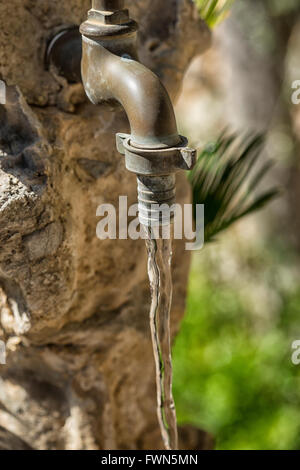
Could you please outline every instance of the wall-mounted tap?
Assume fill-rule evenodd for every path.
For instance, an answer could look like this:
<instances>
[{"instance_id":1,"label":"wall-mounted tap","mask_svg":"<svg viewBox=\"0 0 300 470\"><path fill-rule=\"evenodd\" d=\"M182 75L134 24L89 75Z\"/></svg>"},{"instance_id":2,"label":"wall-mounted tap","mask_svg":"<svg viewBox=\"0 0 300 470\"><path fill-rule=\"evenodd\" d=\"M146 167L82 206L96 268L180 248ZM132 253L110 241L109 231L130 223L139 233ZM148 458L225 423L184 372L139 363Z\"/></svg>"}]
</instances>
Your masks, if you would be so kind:
<instances>
[{"instance_id":1,"label":"wall-mounted tap","mask_svg":"<svg viewBox=\"0 0 300 470\"><path fill-rule=\"evenodd\" d=\"M136 43L138 27L137 23L129 17L129 12L124 8L124 0L92 0L92 8L88 13L88 19L80 27L82 38L82 57L81 68L83 84L87 95L94 105L109 101L118 101L124 108L129 119L131 131L131 135L117 134L117 149L124 155L127 169L137 175L140 222L144 225L163 225L169 221L170 213L166 214L166 221L161 210L152 206L164 204L171 207L175 201L175 174L178 169L191 170L196 160L196 151L187 147L187 140L179 136L173 106L164 85L156 75L137 60L137 47ZM55 62L57 68L61 70L65 68L63 58L69 50L68 46L69 38L75 38L71 31L67 31L52 40L48 52L48 62ZM70 71L66 70L70 76L72 78Z\"/></svg>"},{"instance_id":2,"label":"wall-mounted tap","mask_svg":"<svg viewBox=\"0 0 300 470\"><path fill-rule=\"evenodd\" d=\"M130 125L130 134L117 134L117 148L125 157L126 168L137 175L138 185L139 217L141 224L146 227L149 277L151 285L152 298L150 314L151 331L156 369L158 416L159 424L166 449L177 449L177 432L175 407L172 392L172 378L170 332L170 314L172 294L171 267L172 240L152 240L153 228L170 224L174 215L172 208L175 202L176 174L178 170L191 170L196 160L196 151L187 147L187 140L178 133L174 109L167 91L158 77L138 61L136 44L138 24L129 17L128 10L124 8L124 0L92 0L92 8L88 13L88 19L79 27L82 38L82 48L78 46L79 42L74 29L67 28L56 35L49 45L47 57L48 66L55 66L56 72L72 83L78 77L78 55L82 56L81 65L81 77L87 96L96 105L105 102L117 102L122 105L128 117Z\"/></svg>"}]
</instances>

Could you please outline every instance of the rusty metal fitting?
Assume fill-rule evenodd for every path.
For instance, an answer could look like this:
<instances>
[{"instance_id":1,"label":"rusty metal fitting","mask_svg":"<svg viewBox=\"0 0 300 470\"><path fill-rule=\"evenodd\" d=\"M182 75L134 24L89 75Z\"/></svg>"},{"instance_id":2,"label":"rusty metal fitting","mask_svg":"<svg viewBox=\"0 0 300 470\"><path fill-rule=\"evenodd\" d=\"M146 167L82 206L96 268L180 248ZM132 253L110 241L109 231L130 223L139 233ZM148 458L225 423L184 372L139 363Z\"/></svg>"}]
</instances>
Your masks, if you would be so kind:
<instances>
[{"instance_id":1,"label":"rusty metal fitting","mask_svg":"<svg viewBox=\"0 0 300 470\"><path fill-rule=\"evenodd\" d=\"M127 134L117 134L117 148L119 152L125 156L126 168L137 175L138 189L139 220L143 226L154 227L168 225L173 221L174 217L173 207L175 203L176 195L176 171L181 170L191 170L196 162L196 150L187 147L188 142L186 138L181 136L181 144L175 147L170 147L151 149L136 147L131 144L131 136Z\"/></svg>"},{"instance_id":2,"label":"rusty metal fitting","mask_svg":"<svg viewBox=\"0 0 300 470\"><path fill-rule=\"evenodd\" d=\"M191 170L195 164L196 160L196 150L192 149L187 146L188 142L186 138L180 135L181 142L178 146L153 149L139 147L134 146L131 142L132 139L130 135L118 133L116 137L118 151L125 156L126 168L135 174L149 176L159 176L166 175L181 170Z\"/></svg>"},{"instance_id":3,"label":"rusty metal fitting","mask_svg":"<svg viewBox=\"0 0 300 470\"><path fill-rule=\"evenodd\" d=\"M138 30L138 26L136 22L130 18L128 9L124 9L124 2L121 0L93 0L92 4L92 8L88 13L88 19L81 25L80 30L81 33L88 38L98 40L110 40L113 38L118 38L135 34Z\"/></svg>"},{"instance_id":4,"label":"rusty metal fitting","mask_svg":"<svg viewBox=\"0 0 300 470\"><path fill-rule=\"evenodd\" d=\"M138 175L137 178L139 220L141 224L147 227L157 227L169 225L173 222L175 214L176 190L176 177L175 173L163 176L150 176Z\"/></svg>"}]
</instances>

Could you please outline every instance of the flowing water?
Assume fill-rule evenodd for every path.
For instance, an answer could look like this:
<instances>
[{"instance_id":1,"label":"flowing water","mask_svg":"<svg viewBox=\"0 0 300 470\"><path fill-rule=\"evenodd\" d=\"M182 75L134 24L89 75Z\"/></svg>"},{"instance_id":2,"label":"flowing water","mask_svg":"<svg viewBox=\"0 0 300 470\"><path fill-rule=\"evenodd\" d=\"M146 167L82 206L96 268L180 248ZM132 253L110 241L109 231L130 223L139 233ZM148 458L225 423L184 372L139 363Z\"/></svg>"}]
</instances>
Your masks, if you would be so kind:
<instances>
[{"instance_id":1,"label":"flowing water","mask_svg":"<svg viewBox=\"0 0 300 470\"><path fill-rule=\"evenodd\" d=\"M172 390L172 365L171 352L170 329L170 314L172 299L172 281L171 270L172 248L172 240L156 239L151 239L151 229L145 228L147 236L146 243L148 254L148 271L150 283L152 300L150 314L150 323L156 370L157 396L157 411L158 419L164 444L167 450L176 450L178 445L176 413Z\"/></svg>"}]
</instances>

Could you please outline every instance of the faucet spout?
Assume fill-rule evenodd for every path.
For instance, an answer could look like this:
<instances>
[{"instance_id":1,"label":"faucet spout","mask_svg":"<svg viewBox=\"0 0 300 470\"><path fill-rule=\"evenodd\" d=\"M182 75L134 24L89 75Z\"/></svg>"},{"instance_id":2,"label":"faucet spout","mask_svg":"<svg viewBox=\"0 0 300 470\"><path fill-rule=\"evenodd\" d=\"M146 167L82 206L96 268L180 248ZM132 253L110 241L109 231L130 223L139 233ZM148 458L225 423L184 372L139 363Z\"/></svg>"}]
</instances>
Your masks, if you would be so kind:
<instances>
[{"instance_id":1,"label":"faucet spout","mask_svg":"<svg viewBox=\"0 0 300 470\"><path fill-rule=\"evenodd\" d=\"M104 101L117 100L124 108L128 117L131 129L131 144L136 147L151 148L163 148L179 145L181 140L178 134L175 116L172 104L166 89L155 74L140 63L132 58L124 51L121 56L112 53L99 42L83 36L82 78L87 95L94 104L99 104Z\"/></svg>"}]
</instances>

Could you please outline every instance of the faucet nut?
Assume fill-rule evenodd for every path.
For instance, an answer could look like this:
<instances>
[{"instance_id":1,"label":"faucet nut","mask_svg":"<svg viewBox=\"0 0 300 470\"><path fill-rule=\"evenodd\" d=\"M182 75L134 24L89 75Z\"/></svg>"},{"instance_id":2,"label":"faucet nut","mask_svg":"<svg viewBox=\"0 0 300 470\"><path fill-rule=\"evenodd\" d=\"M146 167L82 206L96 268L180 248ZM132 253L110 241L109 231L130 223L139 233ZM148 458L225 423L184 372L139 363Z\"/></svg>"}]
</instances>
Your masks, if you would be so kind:
<instances>
[{"instance_id":1,"label":"faucet nut","mask_svg":"<svg viewBox=\"0 0 300 470\"><path fill-rule=\"evenodd\" d=\"M101 24L106 25L119 25L123 24L128 23L130 19L129 16L129 12L127 9L115 11L103 11L92 9L88 12L88 18L91 20L95 20L100 22Z\"/></svg>"},{"instance_id":2,"label":"faucet nut","mask_svg":"<svg viewBox=\"0 0 300 470\"><path fill-rule=\"evenodd\" d=\"M191 170L194 166L196 162L196 150L187 147L188 142L186 138L181 136L181 144L176 147L161 148L159 149L140 148L134 147L131 143L131 136L127 134L122 134L118 133L116 137L117 147L118 151L125 156L126 168L135 174L149 176L159 176L169 174L181 170Z\"/></svg>"},{"instance_id":3,"label":"faucet nut","mask_svg":"<svg viewBox=\"0 0 300 470\"><path fill-rule=\"evenodd\" d=\"M136 22L130 18L128 9L124 9L124 0L93 0L92 4L92 8L88 13L88 19L80 26L80 33L90 39L98 39L102 40L116 38L120 38L134 34L138 30L138 26Z\"/></svg>"}]
</instances>

